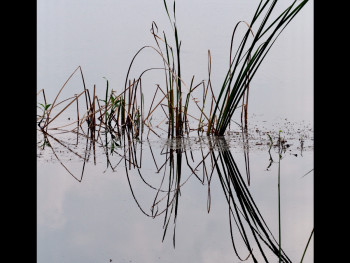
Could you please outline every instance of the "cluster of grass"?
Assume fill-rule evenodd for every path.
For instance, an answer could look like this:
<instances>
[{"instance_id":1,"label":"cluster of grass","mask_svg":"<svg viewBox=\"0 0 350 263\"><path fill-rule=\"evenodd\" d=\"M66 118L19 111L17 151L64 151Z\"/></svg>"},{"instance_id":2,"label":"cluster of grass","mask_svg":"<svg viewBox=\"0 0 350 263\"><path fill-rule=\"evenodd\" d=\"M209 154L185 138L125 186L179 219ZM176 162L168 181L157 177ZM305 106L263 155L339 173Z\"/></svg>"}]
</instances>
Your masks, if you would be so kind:
<instances>
[{"instance_id":1,"label":"cluster of grass","mask_svg":"<svg viewBox=\"0 0 350 263\"><path fill-rule=\"evenodd\" d=\"M230 59L230 65L223 83L213 115L219 110L218 122L214 125L210 123L206 134L214 133L222 136L226 130L235 111L244 93L248 88L250 83L260 66L262 62L280 34L301 9L302 9L309 0L302 0L297 6L295 1L282 12L277 18L270 22L271 15L278 1L260 1L259 5L257 9L239 46L232 61ZM264 16L258 28L254 36L251 30L260 17ZM250 45L247 48L248 38L252 33L253 39ZM240 22L236 26L232 36L234 36L236 29ZM213 132L211 126L216 126ZM218 107L221 101L221 108ZM267 38L264 41L263 37Z\"/></svg>"},{"instance_id":2,"label":"cluster of grass","mask_svg":"<svg viewBox=\"0 0 350 263\"><path fill-rule=\"evenodd\" d=\"M168 128L168 137L180 137L192 130L204 132L208 135L223 135L229 126L234 113L239 107L239 103L242 103L242 126L247 124L247 116L248 94L249 85L267 54L281 33L308 1L304 0L299 2L295 1L274 19L270 19L272 12L279 1L261 0L250 23L243 21L238 22L235 27L232 35L230 53L230 66L216 100L210 81L211 61L210 51L208 51L208 71L209 77L206 85L203 80L195 86L193 75L189 88L181 77L181 42L179 38L179 31L176 23L175 0L173 4L173 12L171 12L165 0L163 2L173 31L175 46L171 46L165 32L160 36L155 22L152 23L151 31L157 46L144 46L135 54L130 64L126 77L124 91L117 95L113 90L109 93L108 79L105 99L96 98L94 85L92 99L89 91L86 87L82 71L80 65L68 79L59 92L52 104L46 102L45 93L43 92L45 102L41 105L44 113L38 117L38 126L43 130L47 131L48 125L74 102L78 103L78 98L84 94L86 107L86 111L81 119L77 111L77 129L86 122L90 130L90 137L96 140L102 127L107 132L112 134L119 133L118 129L122 128L132 129L136 137L142 133L144 125L157 134L152 128L150 121L155 110L159 108L163 110ZM152 70L165 70L165 88L158 85L153 98L151 106L147 114L143 110L142 75ZM68 81L79 68L85 89L79 94L72 97L67 106L53 118L51 112L58 105L57 98ZM146 48L154 50L161 58L163 62L163 67L157 68L147 68L137 77L132 79L129 76L136 57ZM237 28L243 22L247 25L247 29L232 59L233 41ZM203 99L202 106L192 94L198 87L203 87ZM200 113L200 117L192 116L188 111L190 102L194 102ZM189 119L197 121L198 125L194 128L189 127ZM154 103L158 91L164 95L158 103ZM209 102L210 107L209 115L205 114L204 109ZM255 34L252 29L259 20L258 28Z\"/></svg>"}]
</instances>

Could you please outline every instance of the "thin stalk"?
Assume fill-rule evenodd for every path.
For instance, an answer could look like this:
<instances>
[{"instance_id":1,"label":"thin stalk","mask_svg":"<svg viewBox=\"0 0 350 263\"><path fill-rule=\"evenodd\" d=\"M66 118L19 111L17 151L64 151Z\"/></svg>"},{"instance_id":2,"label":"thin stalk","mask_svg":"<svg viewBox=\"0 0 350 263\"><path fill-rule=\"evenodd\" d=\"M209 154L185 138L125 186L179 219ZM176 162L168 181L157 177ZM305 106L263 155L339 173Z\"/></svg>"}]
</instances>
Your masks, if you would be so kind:
<instances>
[{"instance_id":1,"label":"thin stalk","mask_svg":"<svg viewBox=\"0 0 350 263\"><path fill-rule=\"evenodd\" d=\"M179 44L178 37L176 23L174 23L175 31L176 48L177 60L177 115L177 120L176 135L179 136L182 134L182 99L181 80L181 76L180 57L180 53L181 41ZM174 17L175 15L175 7L174 9ZM175 5L175 0L174 3Z\"/></svg>"},{"instance_id":2,"label":"thin stalk","mask_svg":"<svg viewBox=\"0 0 350 263\"><path fill-rule=\"evenodd\" d=\"M302 263L307 249L310 242L312 236L314 232L314 229L313 229L308 240L307 244L303 253L303 255L301 259L300 263Z\"/></svg>"},{"instance_id":3,"label":"thin stalk","mask_svg":"<svg viewBox=\"0 0 350 263\"><path fill-rule=\"evenodd\" d=\"M281 219L280 202L280 170L281 152L281 143L280 130L279 135L279 153L278 170L278 211L279 229L279 263L281 262Z\"/></svg>"},{"instance_id":4,"label":"thin stalk","mask_svg":"<svg viewBox=\"0 0 350 263\"><path fill-rule=\"evenodd\" d=\"M171 136L173 136L174 132L174 116L173 107L174 103L173 86L173 78L171 73L169 69L168 75L169 73L169 88L168 86L168 82L166 82L167 88L167 92L170 92L168 97L168 101L169 119L169 128L171 131ZM164 36L166 51L168 65L170 65L170 62L168 49L168 45L165 33L163 31ZM170 47L172 54L172 48Z\"/></svg>"}]
</instances>

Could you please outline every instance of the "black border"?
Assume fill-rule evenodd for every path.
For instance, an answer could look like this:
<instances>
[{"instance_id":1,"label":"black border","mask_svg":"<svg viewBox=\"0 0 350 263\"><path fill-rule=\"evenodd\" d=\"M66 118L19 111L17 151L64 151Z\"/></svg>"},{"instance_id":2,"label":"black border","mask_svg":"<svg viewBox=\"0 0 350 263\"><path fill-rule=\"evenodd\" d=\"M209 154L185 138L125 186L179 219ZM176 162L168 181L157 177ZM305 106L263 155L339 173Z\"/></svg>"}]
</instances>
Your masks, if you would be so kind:
<instances>
[{"instance_id":1,"label":"black border","mask_svg":"<svg viewBox=\"0 0 350 263\"><path fill-rule=\"evenodd\" d=\"M37 45L37 35L36 28L37 8L36 1L26 1L22 2L11 2L12 6L7 4L2 8L3 14L2 29L2 53L7 59L2 61L2 76L6 83L2 85L2 97L5 104L2 111L3 139L2 152L6 159L2 161L3 165L2 177L6 180L2 182L3 196L2 218L7 220L1 225L7 232L3 238L6 247L2 249L4 257L3 261L9 262L13 261L20 262L36 262L37 240L37 213L36 198L37 188L36 173L37 169L36 160L36 103L37 99L36 92L37 81L36 77Z\"/></svg>"}]
</instances>

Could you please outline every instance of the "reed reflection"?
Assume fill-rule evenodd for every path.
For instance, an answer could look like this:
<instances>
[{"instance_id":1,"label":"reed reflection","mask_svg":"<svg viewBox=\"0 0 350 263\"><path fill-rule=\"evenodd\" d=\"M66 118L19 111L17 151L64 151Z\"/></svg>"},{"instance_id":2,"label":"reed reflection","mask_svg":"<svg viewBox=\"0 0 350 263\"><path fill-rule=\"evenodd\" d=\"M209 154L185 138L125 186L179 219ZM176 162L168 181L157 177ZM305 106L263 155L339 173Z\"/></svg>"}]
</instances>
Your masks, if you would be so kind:
<instances>
[{"instance_id":1,"label":"reed reflection","mask_svg":"<svg viewBox=\"0 0 350 263\"><path fill-rule=\"evenodd\" d=\"M163 230L162 243L172 227L172 237L174 249L176 242L176 228L178 213L181 208L181 189L191 178L207 188L207 211L210 212L211 204L211 183L213 175L218 177L228 205L230 233L234 253L241 261L251 258L254 262L258 262L258 252L265 262L270 262L265 251L270 250L279 259L279 244L274 237L248 188L250 178L244 179L233 156L229 144L223 136L212 136L198 137L194 144L200 148L193 151L193 146L186 137L176 138L168 138L162 148L153 149L151 141L147 140L143 142L135 134L133 128L124 127L100 132L101 136L95 139L91 137L90 129L77 133L79 137L85 137L79 143L85 142L83 154L74 150L57 137L61 134L68 133L63 131L54 135L48 134L43 129L43 135L49 144L55 156L65 168L77 181L82 182L86 163L93 162L96 166L96 155L100 158L104 157L106 170L119 171L117 167L123 164L130 191L137 206L144 215L151 218L162 217L162 226ZM56 147L63 147L83 161L80 176L74 175L60 158ZM142 153L146 150L150 153L155 171L153 175L149 173L150 164L143 165ZM281 262L291 262L287 255L281 250ZM142 189L147 189L149 194L145 195ZM244 149L245 162L248 152ZM242 244L246 251L242 251ZM246 133L246 141L248 137Z\"/></svg>"}]
</instances>

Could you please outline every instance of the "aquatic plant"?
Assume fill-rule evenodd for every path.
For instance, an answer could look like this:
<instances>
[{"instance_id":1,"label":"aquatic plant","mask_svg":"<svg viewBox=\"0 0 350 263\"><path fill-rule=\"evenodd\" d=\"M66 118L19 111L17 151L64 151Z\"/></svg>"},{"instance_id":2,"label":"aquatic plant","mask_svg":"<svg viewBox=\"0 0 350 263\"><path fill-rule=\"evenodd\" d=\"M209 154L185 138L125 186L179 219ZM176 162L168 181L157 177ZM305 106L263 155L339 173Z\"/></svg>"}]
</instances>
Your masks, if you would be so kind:
<instances>
[{"instance_id":1,"label":"aquatic plant","mask_svg":"<svg viewBox=\"0 0 350 263\"><path fill-rule=\"evenodd\" d=\"M280 34L290 22L305 5L309 0L302 0L298 5L296 0L287 8L274 20L268 24L272 12L278 1L261 0L258 7L238 48L232 61L230 61L230 65L220 91L218 98L217 103L211 116L211 120L216 116L218 109L219 111L217 124L209 123L207 134L212 134L223 135L226 130L235 111L243 95L257 71L260 67L262 62ZM251 44L246 48L251 31L254 25L263 14L264 9L266 12L253 38ZM242 21L238 22L233 32L233 37L237 28ZM221 110L219 110L219 103L221 106ZM271 2L269 6L267 4Z\"/></svg>"},{"instance_id":2,"label":"aquatic plant","mask_svg":"<svg viewBox=\"0 0 350 263\"><path fill-rule=\"evenodd\" d=\"M163 0L164 7L170 22L174 37L175 47L171 46L164 31L162 37L158 33L158 25L152 21L151 31L157 46L144 46L138 50L132 59L126 75L124 89L121 93L117 94L112 90L109 94L109 82L107 81L105 100L99 100L96 94L96 86L93 87L92 98L90 96L90 91L86 86L82 70L80 66L74 71L64 84L51 105L47 104L44 92L44 115L38 122L41 128L47 132L48 126L65 110L76 101L77 107L77 118L75 122L77 131L85 121L90 129L90 136L94 140L100 136L101 128L113 134L115 129L124 128L133 129L135 137L142 136L144 126L159 137L150 121L156 109L161 108L166 115L165 119L155 126L159 128L161 123L167 120L168 126L168 137L180 137L192 130L203 132L206 126L206 134L223 135L230 124L232 116L242 100L242 111L241 116L242 130L247 129L247 112L249 92L249 85L264 59L280 34L309 0L303 0L297 6L295 1L271 22L271 15L278 1L261 0L250 23L241 21L237 23L232 34L230 52L230 66L228 70L217 100L214 94L210 81L211 73L211 54L208 50L208 80L206 84L202 81L195 85L193 75L189 88L181 77L181 41L179 37L179 32L176 22L176 6L174 0L172 15L169 11L167 3ZM145 115L142 87L142 75L153 70L163 70L165 78L165 91L158 83L149 110ZM129 75L136 58L145 48L154 50L163 63L163 67L155 68L146 68L138 77L131 79ZM83 91L79 94L57 103L58 97L67 83L79 69L83 85ZM248 28L232 59L233 41L237 28L242 22L246 24ZM80 117L78 106L78 99L83 93L85 98L86 112ZM203 94L202 105L199 105L199 100L193 96L195 90L201 86L203 87ZM200 116L196 117L188 112L191 100L199 110ZM52 116L53 111L60 103L69 102L58 114ZM198 122L197 128L189 128L189 118ZM253 34L253 28L257 21L261 21L257 31ZM210 104L210 112L208 117L203 110ZM157 103L155 98L159 91L163 96ZM184 86L188 90L185 97L183 90ZM105 102L100 106L99 101ZM246 171L249 175L249 166ZM211 100L207 98L211 94ZM164 49L160 48L164 45Z\"/></svg>"}]
</instances>

